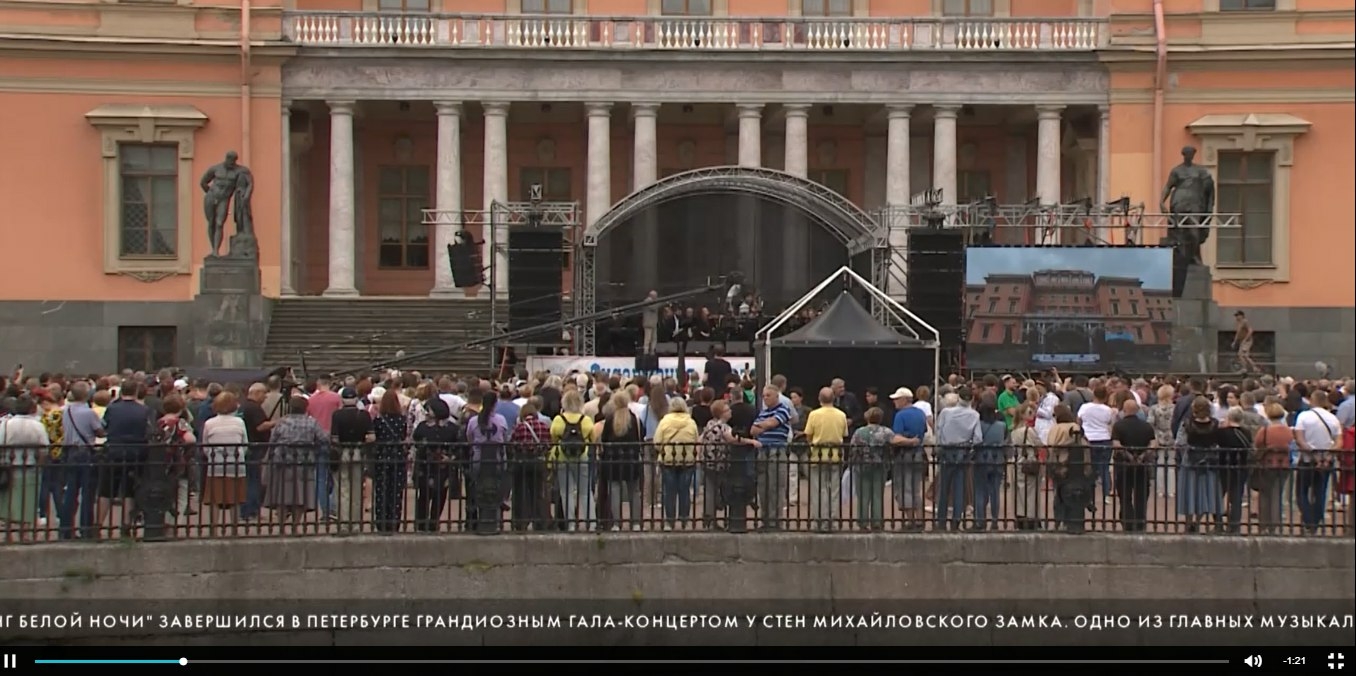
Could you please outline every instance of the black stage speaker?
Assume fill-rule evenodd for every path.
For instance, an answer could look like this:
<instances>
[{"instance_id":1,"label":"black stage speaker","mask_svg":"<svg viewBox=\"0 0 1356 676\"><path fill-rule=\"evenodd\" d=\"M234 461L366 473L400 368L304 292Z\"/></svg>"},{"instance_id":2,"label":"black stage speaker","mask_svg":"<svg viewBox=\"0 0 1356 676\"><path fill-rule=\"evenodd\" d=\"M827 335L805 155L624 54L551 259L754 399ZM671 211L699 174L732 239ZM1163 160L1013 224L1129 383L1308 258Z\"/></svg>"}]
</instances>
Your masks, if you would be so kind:
<instances>
[{"instance_id":1,"label":"black stage speaker","mask_svg":"<svg viewBox=\"0 0 1356 676\"><path fill-rule=\"evenodd\" d=\"M906 281L907 285L908 308L939 331L942 348L961 347L964 339L964 296L966 259L964 238L961 232L941 229L915 228L910 230L908 240Z\"/></svg>"},{"instance_id":2,"label":"black stage speaker","mask_svg":"<svg viewBox=\"0 0 1356 676\"><path fill-rule=\"evenodd\" d=\"M483 267L480 254L479 247L468 239L459 238L459 243L448 245L449 260L455 288L470 288L484 284Z\"/></svg>"},{"instance_id":3,"label":"black stage speaker","mask_svg":"<svg viewBox=\"0 0 1356 676\"><path fill-rule=\"evenodd\" d=\"M651 374L659 371L659 356L656 354L646 354L638 350L635 361L635 373Z\"/></svg>"},{"instance_id":4,"label":"black stage speaker","mask_svg":"<svg viewBox=\"0 0 1356 676\"><path fill-rule=\"evenodd\" d=\"M562 317L562 300L563 292L561 259L564 254L563 237L559 230L547 229L510 229L508 236L509 330L516 331L559 321Z\"/></svg>"}]
</instances>

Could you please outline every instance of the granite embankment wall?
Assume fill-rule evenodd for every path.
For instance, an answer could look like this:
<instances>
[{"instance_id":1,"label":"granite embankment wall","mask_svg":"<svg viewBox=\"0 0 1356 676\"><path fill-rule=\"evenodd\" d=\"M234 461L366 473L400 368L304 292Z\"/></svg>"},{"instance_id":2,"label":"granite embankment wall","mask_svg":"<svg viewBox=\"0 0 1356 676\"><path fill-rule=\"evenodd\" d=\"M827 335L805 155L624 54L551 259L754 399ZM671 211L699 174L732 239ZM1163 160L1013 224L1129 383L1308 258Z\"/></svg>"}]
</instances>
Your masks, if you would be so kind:
<instances>
[{"instance_id":1,"label":"granite embankment wall","mask_svg":"<svg viewBox=\"0 0 1356 676\"><path fill-rule=\"evenodd\" d=\"M1139 536L980 535L976 536L664 534L562 536L414 536L215 541L140 544L12 546L0 549L0 642L338 644L528 644L532 643L645 644L1107 644L1111 643L1352 644L1356 583L1356 547L1351 539ZM251 627L249 615L268 619Z\"/></svg>"}]
</instances>

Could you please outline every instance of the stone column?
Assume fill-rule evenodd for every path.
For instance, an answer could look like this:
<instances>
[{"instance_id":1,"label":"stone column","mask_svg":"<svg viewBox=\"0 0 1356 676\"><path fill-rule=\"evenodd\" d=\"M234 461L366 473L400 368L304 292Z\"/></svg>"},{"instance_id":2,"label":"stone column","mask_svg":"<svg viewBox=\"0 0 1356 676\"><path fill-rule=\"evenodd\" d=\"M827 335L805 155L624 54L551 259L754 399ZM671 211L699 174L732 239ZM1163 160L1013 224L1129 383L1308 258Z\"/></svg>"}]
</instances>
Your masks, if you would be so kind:
<instances>
[{"instance_id":1,"label":"stone column","mask_svg":"<svg viewBox=\"0 0 1356 676\"><path fill-rule=\"evenodd\" d=\"M295 272L292 259L294 224L292 206L292 177L291 118L290 101L283 99L281 109L281 168L282 176L280 182L282 189L280 196L280 250L279 254L280 296L296 296L295 284L293 280Z\"/></svg>"},{"instance_id":2,"label":"stone column","mask_svg":"<svg viewBox=\"0 0 1356 676\"><path fill-rule=\"evenodd\" d=\"M329 211L329 242L328 285L323 295L334 297L358 296L355 284L356 248L353 112L355 101L329 101L331 116Z\"/></svg>"},{"instance_id":3,"label":"stone column","mask_svg":"<svg viewBox=\"0 0 1356 676\"><path fill-rule=\"evenodd\" d=\"M907 295L907 290L903 282L907 277L908 218L901 210L910 204L910 139L911 105L893 105L887 107L887 151L885 189L885 203L890 208L887 212L888 239L891 249L891 264L894 274L887 277L887 293L897 300L904 301Z\"/></svg>"},{"instance_id":4,"label":"stone column","mask_svg":"<svg viewBox=\"0 0 1356 676\"><path fill-rule=\"evenodd\" d=\"M1057 205L1061 202L1061 181L1062 135L1061 116L1064 106L1037 105L1038 123L1037 164L1037 192L1041 204L1046 206Z\"/></svg>"},{"instance_id":5,"label":"stone column","mask_svg":"<svg viewBox=\"0 0 1356 676\"><path fill-rule=\"evenodd\" d=\"M1097 147L1096 188L1096 198L1099 206L1104 205L1110 200L1109 193L1109 181L1111 157L1110 114L1109 105L1099 106L1099 121ZM1104 220L1098 224L1098 239L1103 242L1108 242L1111 234Z\"/></svg>"},{"instance_id":6,"label":"stone column","mask_svg":"<svg viewBox=\"0 0 1356 676\"><path fill-rule=\"evenodd\" d=\"M464 292L455 286L447 247L456 242L456 232L461 229L460 213L463 209L461 163L461 117L462 107L460 102L434 102L437 113L437 146L435 207L439 212L439 225L429 226L434 229L433 236L435 280L429 296L437 298L464 296Z\"/></svg>"},{"instance_id":7,"label":"stone column","mask_svg":"<svg viewBox=\"0 0 1356 676\"><path fill-rule=\"evenodd\" d=\"M954 205L958 199L957 172L957 116L960 105L933 105L934 113L934 141L932 189L941 189L943 204Z\"/></svg>"},{"instance_id":8,"label":"stone column","mask_svg":"<svg viewBox=\"0 0 1356 676\"><path fill-rule=\"evenodd\" d=\"M805 104L787 104L783 106L785 114L785 147L784 164L786 173L803 178L808 177L808 118L809 106ZM743 130L743 117L741 112L741 164L744 143Z\"/></svg>"},{"instance_id":9,"label":"stone column","mask_svg":"<svg viewBox=\"0 0 1356 676\"><path fill-rule=\"evenodd\" d=\"M639 190L653 184L658 178L657 119L659 103L633 103L631 107L634 124L632 186L633 190ZM653 209L645 211L635 223L631 225L633 241L631 260L633 274L631 278L644 288L636 290L629 295L637 299L653 288L657 280L657 267L659 263L659 243L657 214Z\"/></svg>"},{"instance_id":10,"label":"stone column","mask_svg":"<svg viewBox=\"0 0 1356 676\"><path fill-rule=\"evenodd\" d=\"M810 266L809 245L809 224L805 215L795 208L784 207L788 215L782 226L781 246L782 250L782 302L793 300L810 289L808 274ZM783 166L786 173L802 178L807 178L809 169L808 104L785 104L783 108L785 119L784 148Z\"/></svg>"},{"instance_id":11,"label":"stone column","mask_svg":"<svg viewBox=\"0 0 1356 676\"><path fill-rule=\"evenodd\" d=\"M506 102L484 102L484 168L482 208L488 212L493 211L492 205L496 202L504 203L508 202L508 165L507 124L510 104ZM486 252L487 256L493 256L495 297L499 299L507 298L509 287L507 244L508 225L490 222L482 236L490 250ZM494 214L497 219L505 218L505 214Z\"/></svg>"},{"instance_id":12,"label":"stone column","mask_svg":"<svg viewBox=\"0 0 1356 676\"><path fill-rule=\"evenodd\" d=\"M762 131L762 116L763 104L737 104L738 118L739 139L738 164L742 167L761 167L762 163L761 137Z\"/></svg>"},{"instance_id":13,"label":"stone column","mask_svg":"<svg viewBox=\"0 0 1356 676\"><path fill-rule=\"evenodd\" d=\"M587 223L593 223L608 211L611 205L610 122L611 103L587 103L586 108L588 133L587 148L586 204L585 208Z\"/></svg>"},{"instance_id":14,"label":"stone column","mask_svg":"<svg viewBox=\"0 0 1356 676\"><path fill-rule=\"evenodd\" d=\"M735 238L737 255L737 267L755 287L773 280L770 276L760 275L757 267L759 243L760 213L758 200L750 196L741 196L738 200ZM763 104L738 104L738 166L756 168L762 166L762 152L761 145Z\"/></svg>"}]
</instances>

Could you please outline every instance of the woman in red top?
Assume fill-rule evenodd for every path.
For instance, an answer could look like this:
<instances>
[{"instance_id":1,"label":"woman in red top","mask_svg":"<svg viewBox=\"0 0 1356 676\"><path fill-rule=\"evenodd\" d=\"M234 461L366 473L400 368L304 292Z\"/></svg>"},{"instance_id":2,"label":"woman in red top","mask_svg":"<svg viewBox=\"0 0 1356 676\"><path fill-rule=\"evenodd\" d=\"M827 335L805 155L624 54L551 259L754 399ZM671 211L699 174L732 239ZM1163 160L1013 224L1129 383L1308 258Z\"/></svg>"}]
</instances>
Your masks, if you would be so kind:
<instances>
[{"instance_id":1,"label":"woman in red top","mask_svg":"<svg viewBox=\"0 0 1356 676\"><path fill-rule=\"evenodd\" d=\"M1252 474L1249 482L1252 488L1258 491L1258 517L1264 534L1274 534L1282 523L1282 497L1290 461L1290 444L1294 434L1286 423L1286 411L1280 404L1270 403L1264 408L1269 424L1257 432L1254 439L1255 449L1251 457Z\"/></svg>"}]
</instances>

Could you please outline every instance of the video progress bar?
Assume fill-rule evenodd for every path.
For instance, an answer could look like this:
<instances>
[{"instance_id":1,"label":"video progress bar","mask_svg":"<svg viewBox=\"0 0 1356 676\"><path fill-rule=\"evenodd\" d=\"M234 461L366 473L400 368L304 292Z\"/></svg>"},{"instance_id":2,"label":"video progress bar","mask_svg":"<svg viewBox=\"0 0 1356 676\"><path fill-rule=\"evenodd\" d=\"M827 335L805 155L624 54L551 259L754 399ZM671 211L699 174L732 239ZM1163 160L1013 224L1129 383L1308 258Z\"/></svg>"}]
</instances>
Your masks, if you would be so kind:
<instances>
[{"instance_id":1,"label":"video progress bar","mask_svg":"<svg viewBox=\"0 0 1356 676\"><path fill-rule=\"evenodd\" d=\"M1012 660L990 659L970 659L836 660L761 660L605 660L610 664L631 665L697 664L728 664L747 665L770 664L840 664L863 663L909 665L1087 665L1230 665L1232 661L1224 659L1182 660L1088 660L1028 659ZM528 665L572 664L595 664L599 661L583 660L416 660L320 660L192 660L194 664L372 664L445 665L521 664Z\"/></svg>"}]
</instances>

